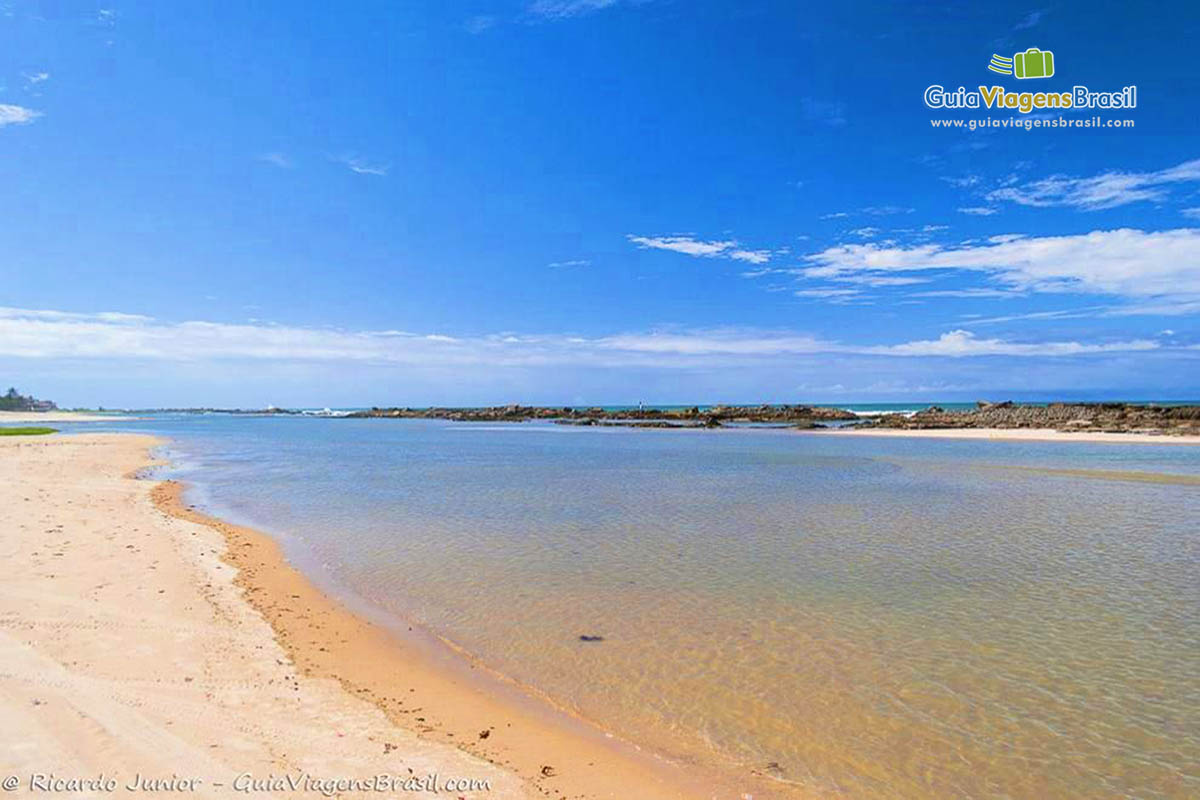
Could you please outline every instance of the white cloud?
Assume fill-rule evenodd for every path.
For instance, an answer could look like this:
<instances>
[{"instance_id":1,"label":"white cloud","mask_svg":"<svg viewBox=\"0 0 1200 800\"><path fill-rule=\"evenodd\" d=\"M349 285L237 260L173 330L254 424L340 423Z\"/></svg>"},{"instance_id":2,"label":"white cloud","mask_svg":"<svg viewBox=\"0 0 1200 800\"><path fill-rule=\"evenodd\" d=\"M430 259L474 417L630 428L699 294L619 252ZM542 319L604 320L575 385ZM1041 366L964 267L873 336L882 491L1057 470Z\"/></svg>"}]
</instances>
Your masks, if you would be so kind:
<instances>
[{"instance_id":1,"label":"white cloud","mask_svg":"<svg viewBox=\"0 0 1200 800\"><path fill-rule=\"evenodd\" d=\"M22 73L23 76L29 84L34 85L47 81L50 77L50 73L43 71L28 73Z\"/></svg>"},{"instance_id":2,"label":"white cloud","mask_svg":"<svg viewBox=\"0 0 1200 800\"><path fill-rule=\"evenodd\" d=\"M1151 340L1138 340L1097 344L1085 344L1073 341L1053 342L1018 343L997 339L980 339L972 332L960 329L943 334L936 340L913 341L903 344L874 348L873 352L884 355L903 356L935 356L948 357L987 356L1064 356L1115 352L1142 351L1158 349L1158 343Z\"/></svg>"},{"instance_id":3,"label":"white cloud","mask_svg":"<svg viewBox=\"0 0 1200 800\"><path fill-rule=\"evenodd\" d=\"M735 246L736 242L731 240L717 241L702 241L689 236L664 236L650 237L638 236L630 234L627 239L642 248L670 250L692 256L705 257L714 257L722 254Z\"/></svg>"},{"instance_id":4,"label":"white cloud","mask_svg":"<svg viewBox=\"0 0 1200 800\"><path fill-rule=\"evenodd\" d=\"M753 250L741 248L736 240L721 240L705 241L686 235L653 236L651 237L628 234L627 239L642 249L658 249L672 251L695 257L726 258L758 265L766 263L770 260L772 253L768 250Z\"/></svg>"},{"instance_id":5,"label":"white cloud","mask_svg":"<svg viewBox=\"0 0 1200 800\"><path fill-rule=\"evenodd\" d=\"M827 220L845 218L850 215L846 212L832 212L820 216L819 219L823 220Z\"/></svg>"},{"instance_id":6,"label":"white cloud","mask_svg":"<svg viewBox=\"0 0 1200 800\"><path fill-rule=\"evenodd\" d=\"M957 209L959 213L976 216L990 216L998 213L997 209L986 207L961 207Z\"/></svg>"},{"instance_id":7,"label":"white cloud","mask_svg":"<svg viewBox=\"0 0 1200 800\"><path fill-rule=\"evenodd\" d=\"M870 243L839 245L805 257L812 266L804 274L822 278L876 272L908 272L928 270L961 270L985 272L1012 287L1043 292L1086 292L1136 298L1200 296L1200 229L1180 229L1149 233L1134 229L1119 229L1064 236L1030 237L1015 234L993 237L986 242L951 246L932 244L886 247Z\"/></svg>"},{"instance_id":8,"label":"white cloud","mask_svg":"<svg viewBox=\"0 0 1200 800\"><path fill-rule=\"evenodd\" d=\"M732 259L754 264L762 264L767 263L770 259L771 255L770 251L764 250L747 250L739 249L728 252L728 257Z\"/></svg>"},{"instance_id":9,"label":"white cloud","mask_svg":"<svg viewBox=\"0 0 1200 800\"><path fill-rule=\"evenodd\" d=\"M685 355L722 355L763 356L827 352L839 346L810 336L787 332L767 332L738 329L716 329L710 330L678 332L658 332L623 334L594 340L595 344L604 349L634 353L647 353Z\"/></svg>"},{"instance_id":10,"label":"white cloud","mask_svg":"<svg viewBox=\"0 0 1200 800\"><path fill-rule=\"evenodd\" d=\"M1200 314L1200 297L1194 296L1181 296L1179 297L1163 297L1108 309L1104 316L1182 316Z\"/></svg>"},{"instance_id":11,"label":"white cloud","mask_svg":"<svg viewBox=\"0 0 1200 800\"><path fill-rule=\"evenodd\" d=\"M582 259L576 259L570 260L549 263L547 266L551 268L567 268L588 266L591 264L591 260Z\"/></svg>"},{"instance_id":12,"label":"white cloud","mask_svg":"<svg viewBox=\"0 0 1200 800\"><path fill-rule=\"evenodd\" d=\"M849 283L867 286L875 288L882 287L903 286L928 283L929 279L923 277L868 274L858 274L854 275L843 275L833 276L833 280L845 283Z\"/></svg>"},{"instance_id":13,"label":"white cloud","mask_svg":"<svg viewBox=\"0 0 1200 800\"><path fill-rule=\"evenodd\" d=\"M1009 298L1021 296L1021 292L1017 291L982 287L972 287L963 289L945 290L932 290L911 293L911 296L931 298L942 297L965 298Z\"/></svg>"},{"instance_id":14,"label":"white cloud","mask_svg":"<svg viewBox=\"0 0 1200 800\"><path fill-rule=\"evenodd\" d=\"M1192 219L1200 220L1200 207L1189 208L1181 209L1180 213L1187 218Z\"/></svg>"},{"instance_id":15,"label":"white cloud","mask_svg":"<svg viewBox=\"0 0 1200 800\"><path fill-rule=\"evenodd\" d=\"M0 127L17 124L27 124L42 116L41 112L20 106L7 104L0 104Z\"/></svg>"},{"instance_id":16,"label":"white cloud","mask_svg":"<svg viewBox=\"0 0 1200 800\"><path fill-rule=\"evenodd\" d=\"M421 367L582 365L587 366L649 366L666 368L743 363L747 360L824 353L875 356L1066 356L1156 349L1159 343L1143 340L1093 344L1070 341L1016 343L998 339L980 339L966 330L949 331L939 338L888 345L848 345L797 332L734 328L624 333L592 338L554 334L530 335L505 334L471 337L413 333L399 330L357 331L264 324L232 324L203 321L165 322L143 316L113 312L93 314L47 310L0 308L0 356L80 362L101 360L167 362L186 364L220 361L354 363ZM850 298L855 290L828 290L828 297Z\"/></svg>"},{"instance_id":17,"label":"white cloud","mask_svg":"<svg viewBox=\"0 0 1200 800\"><path fill-rule=\"evenodd\" d=\"M835 299L846 299L860 296L861 292L857 289L839 288L814 288L812 289L800 289L793 292L794 296L804 298Z\"/></svg>"},{"instance_id":18,"label":"white cloud","mask_svg":"<svg viewBox=\"0 0 1200 800\"><path fill-rule=\"evenodd\" d=\"M1068 207L1089 211L1109 209L1137 202L1164 200L1171 184L1200 181L1200 158L1154 172L1108 172L1088 178L1082 178L1057 175L1020 185L997 189L986 195L991 202L1006 201L1032 207Z\"/></svg>"},{"instance_id":19,"label":"white cloud","mask_svg":"<svg viewBox=\"0 0 1200 800\"><path fill-rule=\"evenodd\" d=\"M850 234L860 238L868 239L876 237L881 231L879 228L871 226L866 226L854 229L849 231Z\"/></svg>"}]
</instances>

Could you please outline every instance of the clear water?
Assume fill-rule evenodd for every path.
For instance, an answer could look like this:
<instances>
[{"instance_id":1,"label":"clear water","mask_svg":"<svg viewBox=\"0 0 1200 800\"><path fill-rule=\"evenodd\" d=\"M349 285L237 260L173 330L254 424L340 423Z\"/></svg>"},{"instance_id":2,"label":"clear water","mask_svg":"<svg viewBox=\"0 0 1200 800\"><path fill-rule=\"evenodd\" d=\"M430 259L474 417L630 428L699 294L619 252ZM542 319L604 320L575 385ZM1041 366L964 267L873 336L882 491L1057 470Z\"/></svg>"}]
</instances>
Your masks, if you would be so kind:
<instances>
[{"instance_id":1,"label":"clear water","mask_svg":"<svg viewBox=\"0 0 1200 800\"><path fill-rule=\"evenodd\" d=\"M170 435L177 470L210 510L280 535L296 561L388 614L422 622L500 670L636 741L736 773L755 768L780 778L781 791L864 797L1200 797L1200 447L850 438L783 431L665 431L411 421L225 417L213 415L109 425ZM582 643L580 634L602 635L604 642Z\"/></svg>"}]
</instances>

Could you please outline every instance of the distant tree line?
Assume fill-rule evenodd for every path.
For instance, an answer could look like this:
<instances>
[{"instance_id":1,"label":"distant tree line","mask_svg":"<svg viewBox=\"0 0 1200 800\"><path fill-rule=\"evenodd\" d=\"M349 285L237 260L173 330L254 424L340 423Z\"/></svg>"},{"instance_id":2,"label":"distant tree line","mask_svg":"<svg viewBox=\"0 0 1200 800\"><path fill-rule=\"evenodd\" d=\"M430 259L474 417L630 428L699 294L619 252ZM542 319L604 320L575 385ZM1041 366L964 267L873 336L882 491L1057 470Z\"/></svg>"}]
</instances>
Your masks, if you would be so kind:
<instances>
[{"instance_id":1,"label":"distant tree line","mask_svg":"<svg viewBox=\"0 0 1200 800\"><path fill-rule=\"evenodd\" d=\"M24 396L15 388L10 388L0 399L0 411L24 411L47 410L55 408L55 403L48 401L40 401L31 396Z\"/></svg>"}]
</instances>

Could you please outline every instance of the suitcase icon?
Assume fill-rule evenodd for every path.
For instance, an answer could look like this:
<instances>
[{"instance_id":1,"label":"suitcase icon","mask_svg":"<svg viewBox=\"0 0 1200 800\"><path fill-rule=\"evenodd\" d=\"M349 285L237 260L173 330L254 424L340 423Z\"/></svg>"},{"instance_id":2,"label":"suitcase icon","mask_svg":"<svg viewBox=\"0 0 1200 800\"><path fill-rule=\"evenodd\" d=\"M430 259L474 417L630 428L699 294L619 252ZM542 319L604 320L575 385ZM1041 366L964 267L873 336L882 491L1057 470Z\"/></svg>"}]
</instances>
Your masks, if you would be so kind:
<instances>
[{"instance_id":1,"label":"suitcase icon","mask_svg":"<svg viewBox=\"0 0 1200 800\"><path fill-rule=\"evenodd\" d=\"M1029 48L1023 53L1015 53L1014 58L1014 75L1019 79L1042 78L1054 76L1054 57L1052 51L1042 51L1037 48Z\"/></svg>"}]
</instances>

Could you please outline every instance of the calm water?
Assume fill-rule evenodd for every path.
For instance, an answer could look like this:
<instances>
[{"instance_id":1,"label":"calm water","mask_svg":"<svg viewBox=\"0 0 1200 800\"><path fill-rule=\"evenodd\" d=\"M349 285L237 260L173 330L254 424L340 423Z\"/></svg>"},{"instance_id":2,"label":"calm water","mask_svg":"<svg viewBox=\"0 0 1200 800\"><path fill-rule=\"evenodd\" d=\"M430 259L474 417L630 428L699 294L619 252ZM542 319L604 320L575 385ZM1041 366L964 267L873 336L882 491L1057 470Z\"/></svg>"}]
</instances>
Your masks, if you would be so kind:
<instances>
[{"instance_id":1,"label":"calm water","mask_svg":"<svg viewBox=\"0 0 1200 800\"><path fill-rule=\"evenodd\" d=\"M116 425L170 434L179 475L195 484L197 499L215 512L281 535L291 556L326 580L398 618L416 619L480 656L485 662L636 741L737 772L756 768L811 793L859 797L1200 797L1200 484L1144 479L1152 475L1200 476L1200 447L970 442L840 438L781 431L638 431L535 425L470 425L431 421L240 418L209 416ZM603 635L603 643L581 643L580 634Z\"/></svg>"}]
</instances>

